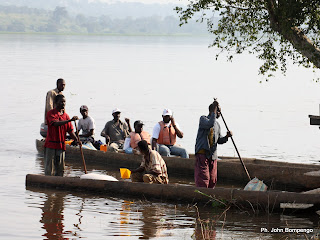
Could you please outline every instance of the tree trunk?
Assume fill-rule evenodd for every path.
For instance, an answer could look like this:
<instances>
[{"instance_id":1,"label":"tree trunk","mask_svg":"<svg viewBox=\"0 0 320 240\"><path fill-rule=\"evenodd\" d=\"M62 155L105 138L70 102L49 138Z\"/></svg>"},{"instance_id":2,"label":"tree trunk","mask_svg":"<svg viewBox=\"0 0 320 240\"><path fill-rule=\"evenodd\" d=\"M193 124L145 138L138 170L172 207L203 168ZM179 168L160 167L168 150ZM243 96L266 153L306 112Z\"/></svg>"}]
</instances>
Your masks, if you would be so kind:
<instances>
[{"instance_id":1,"label":"tree trunk","mask_svg":"<svg viewBox=\"0 0 320 240\"><path fill-rule=\"evenodd\" d=\"M306 57L309 61L313 63L315 67L320 68L320 49L316 47L310 39L304 34L302 30L294 26L290 28L286 28L286 23L278 21L279 19L275 12L276 5L277 3L273 0L267 0L266 5L267 10L269 14L270 25L273 30L277 32L290 42L296 50Z\"/></svg>"}]
</instances>

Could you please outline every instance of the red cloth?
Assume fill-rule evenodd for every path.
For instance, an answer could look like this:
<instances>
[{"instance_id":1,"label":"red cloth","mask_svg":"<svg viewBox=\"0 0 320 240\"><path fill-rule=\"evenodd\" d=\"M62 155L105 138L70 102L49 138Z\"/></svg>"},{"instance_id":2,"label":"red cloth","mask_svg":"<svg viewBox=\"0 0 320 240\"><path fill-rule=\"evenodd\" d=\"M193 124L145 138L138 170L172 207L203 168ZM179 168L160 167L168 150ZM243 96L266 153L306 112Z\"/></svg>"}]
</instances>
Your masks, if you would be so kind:
<instances>
[{"instance_id":1,"label":"red cloth","mask_svg":"<svg viewBox=\"0 0 320 240\"><path fill-rule=\"evenodd\" d=\"M65 142L66 136L66 131L70 134L73 130L73 126L72 126L71 122L69 122L61 126L53 126L53 122L60 121L65 121L70 119L69 115L65 113L62 114L57 111L57 109L52 109L47 113L46 118L48 124L48 128L47 135L44 147L49 148L66 150Z\"/></svg>"},{"instance_id":2,"label":"red cloth","mask_svg":"<svg viewBox=\"0 0 320 240\"><path fill-rule=\"evenodd\" d=\"M217 160L212 161L211 159L207 159L206 155L197 153L198 154L195 154L196 158L195 167L194 178L195 176L195 183L197 187L199 187L214 188L217 182Z\"/></svg>"}]
</instances>

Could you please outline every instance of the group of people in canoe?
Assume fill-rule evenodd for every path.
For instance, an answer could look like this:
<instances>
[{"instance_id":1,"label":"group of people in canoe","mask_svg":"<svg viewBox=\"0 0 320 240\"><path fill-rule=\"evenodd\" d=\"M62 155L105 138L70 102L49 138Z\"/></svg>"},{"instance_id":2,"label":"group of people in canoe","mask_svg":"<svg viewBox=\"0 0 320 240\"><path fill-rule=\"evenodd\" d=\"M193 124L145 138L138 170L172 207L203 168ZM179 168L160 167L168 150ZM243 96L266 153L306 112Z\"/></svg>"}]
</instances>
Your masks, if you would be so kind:
<instances>
[{"instance_id":1,"label":"group of people in canoe","mask_svg":"<svg viewBox=\"0 0 320 240\"><path fill-rule=\"evenodd\" d=\"M166 184L169 182L165 161L161 157L175 155L184 158L190 158L187 150L176 143L176 138L183 138L184 135L174 118L170 109L164 109L162 115L162 120L154 126L152 136L147 132L142 129L144 125L142 121L138 120L134 122L134 130L133 132L130 123L130 119L126 118L124 122L120 120L121 109L115 108L112 112L113 119L107 122L101 134L108 146L108 151L114 152L123 151L129 154L142 154L143 158L140 167L131 171L131 181L151 183ZM59 78L56 83L57 87L47 92L46 101L44 126L47 130L45 135L45 174L50 175L63 176L65 162L64 164L66 146L65 143L67 132L73 140L74 145L85 142L97 143L94 139L95 131L95 123L93 118L88 114L89 110L85 104L80 107L81 119L76 116L70 117L65 111L66 99L63 94L64 89L66 84L64 79ZM217 144L222 144L227 142L228 138L232 136L232 132L228 131L226 135L222 137L219 123L215 120L220 116L220 108L219 103L215 100L209 107L209 114L200 117L195 147L195 155L196 159L194 176L196 186L210 188L214 188L217 181ZM70 122L79 120L78 126L75 133L72 123Z\"/></svg>"}]
</instances>

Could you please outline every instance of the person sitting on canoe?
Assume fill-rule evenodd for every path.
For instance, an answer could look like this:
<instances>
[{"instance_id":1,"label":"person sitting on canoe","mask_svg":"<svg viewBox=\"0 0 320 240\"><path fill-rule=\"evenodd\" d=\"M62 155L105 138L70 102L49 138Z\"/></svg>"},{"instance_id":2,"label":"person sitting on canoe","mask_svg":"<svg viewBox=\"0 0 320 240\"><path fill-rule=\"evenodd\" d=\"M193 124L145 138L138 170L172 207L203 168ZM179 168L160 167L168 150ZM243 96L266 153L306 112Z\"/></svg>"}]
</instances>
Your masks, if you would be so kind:
<instances>
[{"instance_id":1,"label":"person sitting on canoe","mask_svg":"<svg viewBox=\"0 0 320 240\"><path fill-rule=\"evenodd\" d=\"M88 108L86 105L82 105L80 108L80 112L83 118L80 119L78 125L78 131L82 130L82 134L79 135L81 141L88 141L92 143L94 143L94 139L95 123L94 119L90 116L88 114Z\"/></svg>"},{"instance_id":2,"label":"person sitting on canoe","mask_svg":"<svg viewBox=\"0 0 320 240\"><path fill-rule=\"evenodd\" d=\"M167 171L166 163L158 152L154 150L151 150L148 145L148 141L143 140L139 142L138 143L138 148L141 153L142 153L143 157L140 167L134 170L131 170L131 178L132 182L143 182L153 184L151 183L164 184L168 184L169 180L168 178Z\"/></svg>"},{"instance_id":3,"label":"person sitting on canoe","mask_svg":"<svg viewBox=\"0 0 320 240\"><path fill-rule=\"evenodd\" d=\"M232 136L232 132L227 132L226 136L224 137L221 136L220 126L216 119L220 117L220 110L219 103L215 100L209 107L209 116L201 116L199 122L199 126L196 140L195 149L196 162L194 171L195 183L197 187L214 188L216 184L217 180L217 144L223 144L227 142L228 138Z\"/></svg>"},{"instance_id":4,"label":"person sitting on canoe","mask_svg":"<svg viewBox=\"0 0 320 240\"><path fill-rule=\"evenodd\" d=\"M73 130L73 127L71 121L76 121L79 117L75 116L71 119L65 110L66 101L64 95L57 95L55 99L56 108L53 109L48 112L46 118L48 125L48 130L47 135L44 146L45 147L44 158L45 171L45 175L63 176L65 163L65 153L66 147L65 143L67 131L76 144L78 140Z\"/></svg>"},{"instance_id":5,"label":"person sitting on canoe","mask_svg":"<svg viewBox=\"0 0 320 240\"><path fill-rule=\"evenodd\" d=\"M127 121L128 123L128 119L126 117L126 122L122 122L120 119L120 113L121 113L120 109L117 108L112 111L113 119L114 120L109 121L106 123L104 128L101 133L101 136L105 137L106 142L109 146L107 151L113 152L117 152L120 150L118 149L123 149L124 142L125 138L129 136L129 132L131 132L130 124L128 128Z\"/></svg>"},{"instance_id":6,"label":"person sitting on canoe","mask_svg":"<svg viewBox=\"0 0 320 240\"><path fill-rule=\"evenodd\" d=\"M168 156L175 155L180 156L183 158L189 158L189 155L185 148L183 148L180 146L176 145L176 137L183 138L183 133L180 129L179 125L175 121L174 117L172 115L172 111L169 109L164 109L162 116L163 120L157 123L154 127L152 137L152 149L155 150L157 149L159 153L163 156Z\"/></svg>"},{"instance_id":7,"label":"person sitting on canoe","mask_svg":"<svg viewBox=\"0 0 320 240\"><path fill-rule=\"evenodd\" d=\"M126 149L125 150L126 153L132 154L134 150L135 151L138 150L138 142L140 142L142 140L146 140L149 146L150 144L150 134L142 129L144 124L141 120L138 120L134 122L134 127L135 131L130 133L130 147ZM130 126L129 120L128 123Z\"/></svg>"}]
</instances>

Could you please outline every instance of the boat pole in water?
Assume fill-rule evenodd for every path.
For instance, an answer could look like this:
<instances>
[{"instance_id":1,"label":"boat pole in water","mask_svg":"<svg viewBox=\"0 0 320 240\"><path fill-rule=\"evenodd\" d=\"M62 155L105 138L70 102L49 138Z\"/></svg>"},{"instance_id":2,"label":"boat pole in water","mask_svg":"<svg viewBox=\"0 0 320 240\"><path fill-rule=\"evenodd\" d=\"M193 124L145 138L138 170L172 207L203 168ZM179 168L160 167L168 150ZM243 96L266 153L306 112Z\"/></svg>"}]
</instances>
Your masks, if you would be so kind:
<instances>
[{"instance_id":1,"label":"boat pole in water","mask_svg":"<svg viewBox=\"0 0 320 240\"><path fill-rule=\"evenodd\" d=\"M251 178L247 169L243 161L237 148L232 136L230 137L237 153L241 163L249 179L250 182L251 180ZM223 116L221 111L220 110L220 114L225 125L228 132L230 132L230 131ZM214 102L215 101L218 99L214 98Z\"/></svg>"},{"instance_id":2,"label":"boat pole in water","mask_svg":"<svg viewBox=\"0 0 320 240\"><path fill-rule=\"evenodd\" d=\"M84 169L85 174L87 174L87 171L85 161L82 147L82 143L80 139L78 130L76 121L74 121L76 129L76 131L79 143L80 150L82 158Z\"/></svg>"}]
</instances>

